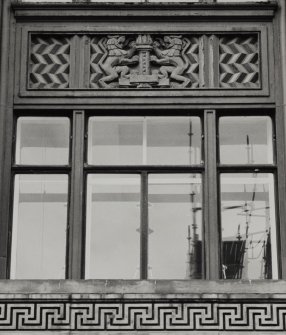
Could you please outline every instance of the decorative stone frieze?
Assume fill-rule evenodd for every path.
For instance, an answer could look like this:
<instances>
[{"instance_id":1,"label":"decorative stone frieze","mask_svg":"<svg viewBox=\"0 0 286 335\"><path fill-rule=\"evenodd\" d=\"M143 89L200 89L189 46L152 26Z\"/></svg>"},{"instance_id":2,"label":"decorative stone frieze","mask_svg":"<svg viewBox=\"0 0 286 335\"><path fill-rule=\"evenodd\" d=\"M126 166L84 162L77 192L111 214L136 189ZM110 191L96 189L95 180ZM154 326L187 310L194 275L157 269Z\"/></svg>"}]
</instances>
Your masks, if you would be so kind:
<instances>
[{"instance_id":1,"label":"decorative stone frieze","mask_svg":"<svg viewBox=\"0 0 286 335\"><path fill-rule=\"evenodd\" d=\"M70 295L44 296L35 294L31 297L3 296L0 300L0 332L21 331L72 331L95 332L99 331L122 332L140 331L140 333L158 331L196 331L196 334L207 331L237 331L246 332L258 331L265 332L270 331L280 332L285 334L286 306L285 300L277 301L269 299L265 301L258 299L251 300L213 299L137 299L97 299L90 295Z\"/></svg>"},{"instance_id":2,"label":"decorative stone frieze","mask_svg":"<svg viewBox=\"0 0 286 335\"><path fill-rule=\"evenodd\" d=\"M226 35L214 34L150 34L133 34L63 35L52 34L48 35L32 35L30 45L29 68L29 89L92 89L100 90L109 89L178 89L182 90L207 89L261 89L260 58L260 48L257 34L243 34L231 33Z\"/></svg>"}]
</instances>

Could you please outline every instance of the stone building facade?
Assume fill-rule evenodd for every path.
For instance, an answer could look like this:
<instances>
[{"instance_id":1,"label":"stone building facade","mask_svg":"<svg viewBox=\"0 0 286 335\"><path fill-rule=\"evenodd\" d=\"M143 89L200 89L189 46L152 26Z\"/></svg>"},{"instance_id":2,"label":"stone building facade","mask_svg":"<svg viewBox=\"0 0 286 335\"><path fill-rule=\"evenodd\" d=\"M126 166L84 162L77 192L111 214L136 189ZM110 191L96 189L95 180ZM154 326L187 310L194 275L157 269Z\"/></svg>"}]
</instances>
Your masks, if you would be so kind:
<instances>
[{"instance_id":1,"label":"stone building facade","mask_svg":"<svg viewBox=\"0 0 286 335\"><path fill-rule=\"evenodd\" d=\"M87 1L64 3L3 0L0 4L1 19L0 114L0 327L1 333L114 334L165 334L170 333L219 334L232 333L283 334L286 330L286 167L285 135L286 67L286 7L284 1L242 2L203 1L184 3L99 3Z\"/></svg>"}]
</instances>

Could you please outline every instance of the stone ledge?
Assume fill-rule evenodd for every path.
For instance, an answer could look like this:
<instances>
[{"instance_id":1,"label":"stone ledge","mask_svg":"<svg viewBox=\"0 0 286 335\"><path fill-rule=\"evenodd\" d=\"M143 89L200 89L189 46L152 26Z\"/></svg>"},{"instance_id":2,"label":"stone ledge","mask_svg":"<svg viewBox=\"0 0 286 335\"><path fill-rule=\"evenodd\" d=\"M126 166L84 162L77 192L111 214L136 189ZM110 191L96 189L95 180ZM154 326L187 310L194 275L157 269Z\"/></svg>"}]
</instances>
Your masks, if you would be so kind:
<instances>
[{"instance_id":1,"label":"stone ledge","mask_svg":"<svg viewBox=\"0 0 286 335\"><path fill-rule=\"evenodd\" d=\"M244 295L248 296L249 294L277 295L286 295L286 281L282 280L254 281L220 280L216 281L198 280L186 281L188 280L120 280L0 280L0 294L69 294L113 294L126 295L131 294L140 295L144 294L169 295L193 294L197 295L208 294Z\"/></svg>"}]
</instances>

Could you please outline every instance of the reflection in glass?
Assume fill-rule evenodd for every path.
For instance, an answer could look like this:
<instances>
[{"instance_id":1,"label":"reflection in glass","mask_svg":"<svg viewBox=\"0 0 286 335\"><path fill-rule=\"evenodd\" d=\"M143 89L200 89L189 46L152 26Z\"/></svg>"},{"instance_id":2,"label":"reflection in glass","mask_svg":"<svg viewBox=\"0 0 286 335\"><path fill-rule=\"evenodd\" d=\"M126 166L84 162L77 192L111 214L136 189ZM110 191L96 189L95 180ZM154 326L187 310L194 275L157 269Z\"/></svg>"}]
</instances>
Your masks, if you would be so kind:
<instances>
[{"instance_id":1,"label":"reflection in glass","mask_svg":"<svg viewBox=\"0 0 286 335\"><path fill-rule=\"evenodd\" d=\"M219 122L220 157L220 162L223 164L264 164L273 163L273 146L272 142L273 136L271 118L266 116L249 116L245 117L239 116L241 117L220 117Z\"/></svg>"},{"instance_id":2,"label":"reflection in glass","mask_svg":"<svg viewBox=\"0 0 286 335\"><path fill-rule=\"evenodd\" d=\"M138 279L140 271L140 184L140 175L127 175L97 174L88 176L87 187L87 206L86 229L86 278L101 279Z\"/></svg>"},{"instance_id":3,"label":"reflection in glass","mask_svg":"<svg viewBox=\"0 0 286 335\"><path fill-rule=\"evenodd\" d=\"M202 222L201 175L179 174L151 174L149 177L149 279L197 279L202 278Z\"/></svg>"},{"instance_id":4,"label":"reflection in glass","mask_svg":"<svg viewBox=\"0 0 286 335\"><path fill-rule=\"evenodd\" d=\"M134 117L93 117L89 119L88 134L89 134L88 147L88 163L94 165L137 165L142 164L143 146L143 137L142 118Z\"/></svg>"},{"instance_id":5,"label":"reflection in glass","mask_svg":"<svg viewBox=\"0 0 286 335\"><path fill-rule=\"evenodd\" d=\"M67 218L67 205L68 177L65 175L16 175L15 179L14 194L13 222L12 241L11 270L11 279L65 279L66 238Z\"/></svg>"},{"instance_id":6,"label":"reflection in glass","mask_svg":"<svg viewBox=\"0 0 286 335\"><path fill-rule=\"evenodd\" d=\"M51 117L20 117L17 121L17 131L16 154L16 164L35 165L67 165L69 158L69 133L70 123L68 118L60 117L53 118Z\"/></svg>"},{"instance_id":7,"label":"reflection in glass","mask_svg":"<svg viewBox=\"0 0 286 335\"><path fill-rule=\"evenodd\" d=\"M180 117L173 118L169 117L158 117L154 118L147 118L147 163L153 165L162 164L171 165L173 164L180 165L201 164L201 132L200 119L197 117Z\"/></svg>"},{"instance_id":8,"label":"reflection in glass","mask_svg":"<svg viewBox=\"0 0 286 335\"><path fill-rule=\"evenodd\" d=\"M161 164L170 165L178 165L201 164L201 130L200 119L196 117L93 117L89 119L89 136L88 163L94 165L138 165L147 164L152 165Z\"/></svg>"},{"instance_id":9,"label":"reflection in glass","mask_svg":"<svg viewBox=\"0 0 286 335\"><path fill-rule=\"evenodd\" d=\"M221 174L221 224L222 244L221 248L222 252L222 277L225 279L278 279L277 258L276 228L274 194L274 179L272 174L244 174Z\"/></svg>"}]
</instances>

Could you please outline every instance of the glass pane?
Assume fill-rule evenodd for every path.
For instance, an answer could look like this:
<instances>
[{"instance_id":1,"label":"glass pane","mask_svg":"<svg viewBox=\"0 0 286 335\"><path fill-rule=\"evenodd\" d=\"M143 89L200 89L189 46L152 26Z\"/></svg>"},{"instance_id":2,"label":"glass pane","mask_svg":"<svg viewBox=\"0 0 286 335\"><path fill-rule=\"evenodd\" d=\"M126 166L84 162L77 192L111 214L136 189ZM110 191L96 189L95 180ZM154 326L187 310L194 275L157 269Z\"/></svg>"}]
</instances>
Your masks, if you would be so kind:
<instances>
[{"instance_id":1,"label":"glass pane","mask_svg":"<svg viewBox=\"0 0 286 335\"><path fill-rule=\"evenodd\" d=\"M165 174L157 175L153 174L149 176L149 279L197 279L202 278L202 210L201 175L179 174Z\"/></svg>"},{"instance_id":2,"label":"glass pane","mask_svg":"<svg viewBox=\"0 0 286 335\"><path fill-rule=\"evenodd\" d=\"M37 165L67 165L69 158L69 139L70 123L68 118L60 117L55 118L47 117L20 117L17 121L17 131L16 154L16 164Z\"/></svg>"},{"instance_id":3,"label":"glass pane","mask_svg":"<svg viewBox=\"0 0 286 335\"><path fill-rule=\"evenodd\" d=\"M254 117L250 117L223 117L219 119L220 161L223 164L262 164L273 163L273 144L272 140L273 136L271 118L266 116Z\"/></svg>"},{"instance_id":4,"label":"glass pane","mask_svg":"<svg viewBox=\"0 0 286 335\"><path fill-rule=\"evenodd\" d=\"M221 201L222 253L222 275L224 279L278 279L277 256L276 229L274 194L274 179L272 174L221 174Z\"/></svg>"},{"instance_id":5,"label":"glass pane","mask_svg":"<svg viewBox=\"0 0 286 335\"><path fill-rule=\"evenodd\" d=\"M94 165L142 165L143 145L143 135L142 118L132 117L121 117L119 118L115 117L93 117L89 119L88 132L89 136L88 163Z\"/></svg>"},{"instance_id":6,"label":"glass pane","mask_svg":"<svg viewBox=\"0 0 286 335\"><path fill-rule=\"evenodd\" d=\"M65 175L16 175L15 179L14 194L13 224L12 239L11 279L65 279L66 238L67 218L67 205L68 177Z\"/></svg>"},{"instance_id":7,"label":"glass pane","mask_svg":"<svg viewBox=\"0 0 286 335\"><path fill-rule=\"evenodd\" d=\"M136 175L120 175L96 174L98 175L88 175L87 188L86 241L86 278L103 279L139 279L140 257L140 236L139 232L140 224L140 176Z\"/></svg>"},{"instance_id":8,"label":"glass pane","mask_svg":"<svg viewBox=\"0 0 286 335\"><path fill-rule=\"evenodd\" d=\"M147 163L153 165L161 165L159 164L171 165L175 164L180 165L201 164L201 130L200 119L197 117L158 117L156 118L147 118Z\"/></svg>"},{"instance_id":9,"label":"glass pane","mask_svg":"<svg viewBox=\"0 0 286 335\"><path fill-rule=\"evenodd\" d=\"M144 164L155 165L159 164L172 165L178 165L201 164L201 130L200 119L197 117L92 117L89 121L89 134L88 163L94 165L140 165Z\"/></svg>"}]
</instances>

